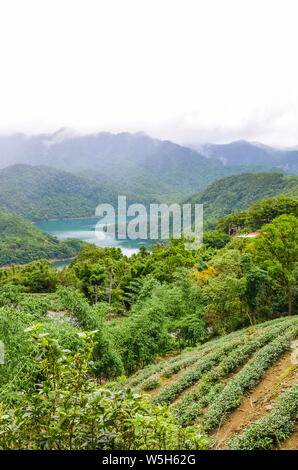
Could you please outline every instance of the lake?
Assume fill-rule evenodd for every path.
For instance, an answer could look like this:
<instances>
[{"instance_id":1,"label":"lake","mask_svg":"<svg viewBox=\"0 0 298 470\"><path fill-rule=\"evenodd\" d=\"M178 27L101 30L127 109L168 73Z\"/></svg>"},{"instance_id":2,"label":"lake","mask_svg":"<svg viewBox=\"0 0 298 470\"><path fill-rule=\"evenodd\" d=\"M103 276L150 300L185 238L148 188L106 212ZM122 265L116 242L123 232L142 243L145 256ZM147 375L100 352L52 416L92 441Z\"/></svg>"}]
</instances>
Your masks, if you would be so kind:
<instances>
[{"instance_id":1,"label":"lake","mask_svg":"<svg viewBox=\"0 0 298 470\"><path fill-rule=\"evenodd\" d=\"M121 248L123 254L130 257L133 254L138 252L140 246L144 245L148 246L152 243L147 240L142 240L138 239L134 240L129 239L123 240L118 240L112 237L108 236L102 231L101 236L97 237L95 230L96 225L99 219L93 218L88 218L86 219L72 219L52 221L46 221L36 222L35 224L38 228L55 236L60 240L64 240L68 238L75 238L103 247L114 247ZM57 267L70 264L71 261L60 261L53 264ZM122 223L120 219L118 223Z\"/></svg>"}]
</instances>

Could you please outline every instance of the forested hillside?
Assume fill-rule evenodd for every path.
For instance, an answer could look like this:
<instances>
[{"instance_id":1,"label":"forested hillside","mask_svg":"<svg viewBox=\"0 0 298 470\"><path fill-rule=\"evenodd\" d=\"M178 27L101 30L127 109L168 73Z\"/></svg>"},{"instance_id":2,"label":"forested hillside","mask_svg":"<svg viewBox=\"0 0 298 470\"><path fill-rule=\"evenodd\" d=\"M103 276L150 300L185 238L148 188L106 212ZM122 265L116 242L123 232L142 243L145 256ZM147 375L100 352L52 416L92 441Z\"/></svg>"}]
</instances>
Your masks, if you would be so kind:
<instances>
[{"instance_id":1,"label":"forested hillside","mask_svg":"<svg viewBox=\"0 0 298 470\"><path fill-rule=\"evenodd\" d=\"M18 216L11 214L0 212L0 266L10 265L13 263L22 264L42 258L50 259L71 257L77 255L84 243L76 239L71 239L61 242L55 237L47 233L40 230L29 222Z\"/></svg>"},{"instance_id":2,"label":"forested hillside","mask_svg":"<svg viewBox=\"0 0 298 470\"><path fill-rule=\"evenodd\" d=\"M118 195L127 195L128 204L136 202L144 203L165 201L170 202L174 197L175 202L181 201L182 193L178 183L174 186L171 182L171 178L166 182L165 178L148 172L145 179L134 174L135 177L123 178L122 183L112 185L106 182L110 178L105 178L101 172L92 171L92 176L104 180L96 183L90 176L90 172L85 172L88 177L75 175L68 172L45 166L16 165L0 170L0 211L17 214L29 220L38 220L73 217L84 217L94 215L95 209L98 204L107 202L116 205ZM204 191L190 198L185 202L200 203L204 204L204 214L205 220L211 219L210 223L225 215L238 210L246 209L252 203L263 198L282 193L294 197L298 197L298 188L297 177L288 178L278 173L249 173L251 174L236 175L216 181ZM181 188L185 179L189 179L188 173L191 173L191 168L183 170L185 174L181 176L181 169L177 170L176 181L181 178ZM190 184L188 192L196 185L195 181L196 177L193 173L193 183ZM205 172L200 172L202 178Z\"/></svg>"},{"instance_id":3,"label":"forested hillside","mask_svg":"<svg viewBox=\"0 0 298 470\"><path fill-rule=\"evenodd\" d=\"M283 214L293 215L298 218L298 200L280 194L279 196L273 197L266 200L262 200L255 203L245 211L238 211L224 217L218 221L216 227L217 231L223 232L230 235L238 233L252 232L261 228L264 224L268 224L277 217Z\"/></svg>"},{"instance_id":4,"label":"forested hillside","mask_svg":"<svg viewBox=\"0 0 298 470\"><path fill-rule=\"evenodd\" d=\"M212 228L216 225L218 219L234 212L247 209L253 203L266 198L282 194L298 199L298 177L286 177L279 173L245 173L247 174L235 175L221 179L211 184L207 189L200 193L191 197L186 202L201 204L204 206L204 218Z\"/></svg>"},{"instance_id":5,"label":"forested hillside","mask_svg":"<svg viewBox=\"0 0 298 470\"><path fill-rule=\"evenodd\" d=\"M104 183L98 184L91 180L74 175L70 173L45 166L13 165L0 171L0 211L18 214L27 219L35 221L45 219L94 215L95 209L98 204L108 202L113 204L117 199L115 192L112 187Z\"/></svg>"},{"instance_id":6,"label":"forested hillside","mask_svg":"<svg viewBox=\"0 0 298 470\"><path fill-rule=\"evenodd\" d=\"M209 448L262 449L286 444L294 429L297 413L297 383L291 349L292 342L297 336L297 262L298 226L295 200L281 196L260 203L257 211L253 205L249 210L251 222L258 226L261 235L253 239L232 237L219 229L207 233L202 248L186 251L183 240L172 240L168 245L156 244L150 254L145 247L128 259L119 249L86 245L69 267L60 271L44 260L34 262L22 267L0 271L0 338L5 344L5 365L0 376L0 449L148 449L205 449ZM249 403L255 403L254 412L240 413L237 408L248 409ZM22 233L37 229L25 221ZM257 225L266 213L266 225ZM3 214L6 225L12 216ZM15 232L16 226L12 223L11 232ZM143 392L150 393L150 397L142 396ZM128 409L132 417L127 421Z\"/></svg>"}]
</instances>

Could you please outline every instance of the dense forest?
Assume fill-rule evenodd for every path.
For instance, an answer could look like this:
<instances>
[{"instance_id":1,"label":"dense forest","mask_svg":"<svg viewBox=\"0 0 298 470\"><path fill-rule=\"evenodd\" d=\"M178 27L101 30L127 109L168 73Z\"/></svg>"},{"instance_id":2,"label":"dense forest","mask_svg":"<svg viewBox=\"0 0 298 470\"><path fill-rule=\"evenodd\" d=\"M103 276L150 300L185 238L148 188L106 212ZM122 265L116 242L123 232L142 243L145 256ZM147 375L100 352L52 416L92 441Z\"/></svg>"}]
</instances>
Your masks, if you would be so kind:
<instances>
[{"instance_id":1,"label":"dense forest","mask_svg":"<svg viewBox=\"0 0 298 470\"><path fill-rule=\"evenodd\" d=\"M297 201L284 195L254 204L237 219L237 234L230 237L225 218L219 221L216 230L206 232L203 246L197 250L185 250L183 239L154 244L151 253L143 246L138 253L128 258L118 249L86 245L71 264L59 271L44 259L0 272L0 338L4 338L6 363L1 375L0 448L53 449L95 448L111 449L208 449L217 445L212 433L241 402L245 392L254 388L278 358L289 351L291 342L297 335L297 241L298 234ZM261 422L247 424L245 434L232 436L229 442L231 448L269 448L290 436L294 428L297 411L297 389L290 369L281 381L285 396L278 391L272 406ZM261 232L257 238L238 238L238 234L252 225ZM201 410L208 409L202 422ZM183 398L178 397L196 384Z\"/></svg>"},{"instance_id":2,"label":"dense forest","mask_svg":"<svg viewBox=\"0 0 298 470\"><path fill-rule=\"evenodd\" d=\"M102 182L100 185L88 179L74 175L68 172L45 166L38 166L22 165L20 164L11 166L0 171L0 211L14 213L32 221L55 218L88 216L94 215L95 209L99 203L106 202L114 203L117 199L114 190L108 185Z\"/></svg>"},{"instance_id":3,"label":"dense forest","mask_svg":"<svg viewBox=\"0 0 298 470\"><path fill-rule=\"evenodd\" d=\"M219 219L230 213L247 209L254 203L263 199L281 194L289 196L294 198L298 198L298 177L286 177L280 173L246 173L248 174L235 175L221 179L211 184L207 189L200 193L189 198L186 202L203 204L204 210L204 218L207 226L214 228Z\"/></svg>"},{"instance_id":4,"label":"dense forest","mask_svg":"<svg viewBox=\"0 0 298 470\"><path fill-rule=\"evenodd\" d=\"M11 214L7 218L4 213L0 214L1 243L0 266L7 265L14 263L21 264L42 258L60 258L71 257L77 254L82 244L76 240L60 242L54 237L39 230L19 217L13 218L12 213L20 215L26 219L33 220L93 215L97 203L109 200L111 204L116 202L116 195L110 188L92 181L66 172L43 166L16 165L0 171L0 209ZM219 219L227 214L236 213L234 217L226 217L219 227L226 222L232 226L241 226L242 219L245 215L242 210L248 208L253 202L262 200L263 198L280 194L286 194L296 199L298 195L298 177L286 177L279 173L250 173L223 178L212 184L204 191L184 202L198 203L203 204L205 231L216 229ZM243 228L247 230L254 230L258 228L257 224L247 222ZM289 212L293 210L296 202L291 198ZM286 211L285 207L277 202L278 211ZM258 220L259 227L266 222L265 218ZM204 237L215 236L206 232Z\"/></svg>"},{"instance_id":5,"label":"dense forest","mask_svg":"<svg viewBox=\"0 0 298 470\"><path fill-rule=\"evenodd\" d=\"M0 211L17 214L32 221L60 218L83 217L94 215L96 206L101 203L115 204L119 193L126 194L128 203L169 202L183 202L183 193L175 183L175 193L170 183L166 181L163 171L156 181L152 174L148 172L144 181L137 172L132 181L133 192L129 182L118 184L107 183L107 179L101 173L100 182L94 182L89 171L83 172L86 176L78 176L68 172L45 166L13 165L0 171ZM220 218L232 212L248 208L251 204L265 198L282 194L298 198L298 177L286 177L279 173L246 173L227 177L216 181L208 186L204 191L189 198L185 202L204 204L204 217L210 227L214 227L215 222ZM200 188L201 184L199 179L195 185L196 173L192 175L194 182L187 192L191 193L194 187ZM97 171L93 170L92 177L96 179ZM181 169L177 170L176 178L179 172L181 178ZM151 190L144 190L143 184ZM156 193L152 191L156 183ZM183 171L189 172L186 167Z\"/></svg>"},{"instance_id":6,"label":"dense forest","mask_svg":"<svg viewBox=\"0 0 298 470\"><path fill-rule=\"evenodd\" d=\"M31 223L16 215L0 212L0 267L13 264L22 264L42 258L50 259L59 258L66 258L76 256L84 244L83 242L77 239L69 239L64 241L60 241L55 237L47 233L40 230Z\"/></svg>"}]
</instances>

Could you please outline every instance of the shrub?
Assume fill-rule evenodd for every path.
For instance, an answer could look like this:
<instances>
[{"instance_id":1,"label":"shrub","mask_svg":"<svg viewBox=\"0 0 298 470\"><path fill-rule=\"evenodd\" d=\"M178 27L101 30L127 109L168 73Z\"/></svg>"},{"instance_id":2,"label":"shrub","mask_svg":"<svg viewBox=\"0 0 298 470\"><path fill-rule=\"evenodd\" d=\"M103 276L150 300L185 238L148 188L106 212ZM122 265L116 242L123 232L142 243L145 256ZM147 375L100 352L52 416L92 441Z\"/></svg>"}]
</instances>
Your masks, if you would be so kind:
<instances>
[{"instance_id":1,"label":"shrub","mask_svg":"<svg viewBox=\"0 0 298 470\"><path fill-rule=\"evenodd\" d=\"M152 390L160 386L161 382L159 378L157 377L151 377L144 381L141 387L144 391L147 391Z\"/></svg>"},{"instance_id":2,"label":"shrub","mask_svg":"<svg viewBox=\"0 0 298 470\"><path fill-rule=\"evenodd\" d=\"M36 384L35 392L23 395L21 403L13 408L3 404L0 405L0 449L16 450L21 449L47 450L100 449L126 450L153 449L208 449L208 440L198 427L190 427L186 429L177 426L164 408L151 405L146 397L134 393L129 389L114 393L109 389L99 386L90 377L90 362L94 345L93 338L95 333L80 333L81 337L84 341L84 346L74 354L61 348L58 342L43 334L38 334L37 326L30 329L36 340L42 356L42 370L43 380Z\"/></svg>"}]
</instances>

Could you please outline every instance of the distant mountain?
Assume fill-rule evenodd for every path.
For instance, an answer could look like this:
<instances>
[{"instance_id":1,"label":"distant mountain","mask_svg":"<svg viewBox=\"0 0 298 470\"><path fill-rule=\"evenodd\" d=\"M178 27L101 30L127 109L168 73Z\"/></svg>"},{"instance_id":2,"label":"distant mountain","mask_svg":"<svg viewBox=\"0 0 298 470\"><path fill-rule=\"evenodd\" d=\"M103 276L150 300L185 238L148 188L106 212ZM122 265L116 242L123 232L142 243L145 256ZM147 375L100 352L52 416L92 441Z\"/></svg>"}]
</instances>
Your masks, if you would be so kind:
<instances>
[{"instance_id":1,"label":"distant mountain","mask_svg":"<svg viewBox=\"0 0 298 470\"><path fill-rule=\"evenodd\" d=\"M55 237L40 230L29 222L18 216L11 214L0 212L0 266L12 265L12 263L23 264L43 258L50 259L71 257L77 255L84 243L79 240L73 239L69 239L64 241L60 241Z\"/></svg>"},{"instance_id":2,"label":"distant mountain","mask_svg":"<svg viewBox=\"0 0 298 470\"><path fill-rule=\"evenodd\" d=\"M115 187L118 193L127 195L129 199L135 202L166 201L178 201L182 198L206 188L208 184L219 178L233 174L248 171L260 171L268 169L264 165L252 167L243 166L242 162L238 160L237 165L227 166L216 159L207 158L194 150L171 142L154 139L142 133L131 134L127 133L113 134L104 132L91 135L79 135L61 128L57 133L28 136L18 134L6 137L0 137L0 168L13 163L24 163L34 165L46 165L92 178L101 183L108 184Z\"/></svg>"},{"instance_id":3,"label":"distant mountain","mask_svg":"<svg viewBox=\"0 0 298 470\"><path fill-rule=\"evenodd\" d=\"M278 173L248 173L246 174L236 175L221 179L211 184L207 189L196 195L186 201L192 203L203 204L204 210L204 220L209 222L210 227L215 226L218 219L234 212L248 209L254 202L281 194L298 199L298 176L290 177L286 177Z\"/></svg>"},{"instance_id":4,"label":"distant mountain","mask_svg":"<svg viewBox=\"0 0 298 470\"><path fill-rule=\"evenodd\" d=\"M70 173L46 166L33 166L20 164L16 164L7 168L0 170L0 211L18 214L29 220L36 220L67 217L79 217L83 216L94 215L95 207L102 202L110 202L114 203L116 200L115 192L110 186L103 184L99 184L92 180L77 176Z\"/></svg>"},{"instance_id":5,"label":"distant mountain","mask_svg":"<svg viewBox=\"0 0 298 470\"><path fill-rule=\"evenodd\" d=\"M298 149L278 149L258 143L253 143L242 140L226 144L214 144L194 145L193 147L200 151L206 157L218 160L227 165L258 165L270 167L277 167L291 174L298 174Z\"/></svg>"}]
</instances>

